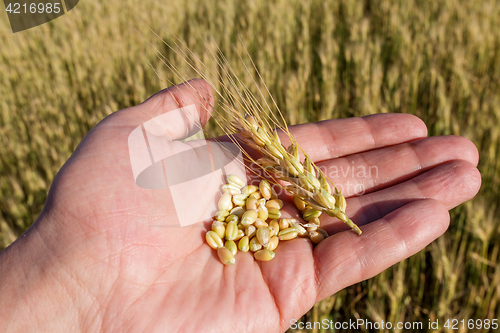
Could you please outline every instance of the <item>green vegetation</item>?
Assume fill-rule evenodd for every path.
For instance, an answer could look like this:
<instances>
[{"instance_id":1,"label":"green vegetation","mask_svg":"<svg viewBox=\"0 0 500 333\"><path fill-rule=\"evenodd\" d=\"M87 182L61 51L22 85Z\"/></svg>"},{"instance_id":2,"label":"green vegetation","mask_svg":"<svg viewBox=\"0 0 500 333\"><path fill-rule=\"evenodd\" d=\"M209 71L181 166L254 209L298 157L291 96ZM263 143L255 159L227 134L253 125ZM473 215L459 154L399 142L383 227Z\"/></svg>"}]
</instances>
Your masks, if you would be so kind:
<instances>
[{"instance_id":1,"label":"green vegetation","mask_svg":"<svg viewBox=\"0 0 500 333\"><path fill-rule=\"evenodd\" d=\"M500 28L500 2L493 0L382 1L259 0L227 1L93 1L87 0L57 20L21 33L0 35L0 249L6 247L27 229L41 211L54 176L87 132L102 118L116 110L138 104L164 86L148 63L169 80L179 83L155 55L155 47L187 77L196 76L185 63L148 30L144 22L169 42L174 34L213 70L217 70L207 52L217 44L239 77L251 87L254 77L247 74L237 54L243 52L241 38L289 124L385 112L407 112L420 116L428 126L430 135L454 134L469 137L479 149L483 185L477 197L452 211L452 223L448 232L421 252L371 279L348 288L320 302L302 320L319 321L324 318L342 321L359 318L374 321L404 322L438 320L441 325L448 319L500 319L500 267L498 258L500 247L500 158ZM207 31L215 42L204 45L199 36ZM7 31L6 22L1 22L0 31Z\"/></svg>"}]
</instances>

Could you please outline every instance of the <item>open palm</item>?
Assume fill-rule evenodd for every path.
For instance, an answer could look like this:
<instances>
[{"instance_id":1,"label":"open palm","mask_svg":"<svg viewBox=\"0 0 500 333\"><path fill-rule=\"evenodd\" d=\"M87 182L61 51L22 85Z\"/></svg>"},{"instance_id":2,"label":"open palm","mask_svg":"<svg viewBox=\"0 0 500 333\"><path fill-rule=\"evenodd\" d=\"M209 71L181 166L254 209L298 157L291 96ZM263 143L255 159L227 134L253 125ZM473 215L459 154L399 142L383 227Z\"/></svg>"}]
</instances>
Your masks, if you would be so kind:
<instances>
[{"instance_id":1,"label":"open palm","mask_svg":"<svg viewBox=\"0 0 500 333\"><path fill-rule=\"evenodd\" d=\"M106 331L217 332L233 331L264 332L286 331L293 319L298 319L318 301L352 284L371 277L422 249L446 230L449 222L448 210L473 197L480 187L480 176L476 168L478 157L475 145L461 137L426 137L427 131L422 121L412 115L386 114L294 126L290 129L300 145L320 167L337 172L333 182L344 190L347 200L347 214L364 232L360 237L338 220L322 215L322 224L331 236L314 248L308 239L281 242L271 262L256 262L251 253L239 253L233 266L222 266L215 252L206 245L203 237L210 223L181 227L172 223L174 210L169 190L145 190L134 183L128 154L127 137L134 128L156 116L185 105L209 103L210 88L200 80L189 83L204 92L204 97L194 96L186 86L161 92L140 105L117 112L104 120L90 132L56 177L43 213L27 237L43 236L49 250L44 255L47 270L62 268L71 278L61 278L67 294L73 297L80 327L89 330L102 329ZM198 110L203 124L209 117L202 106ZM285 197L286 211L293 215L296 210Z\"/></svg>"}]
</instances>

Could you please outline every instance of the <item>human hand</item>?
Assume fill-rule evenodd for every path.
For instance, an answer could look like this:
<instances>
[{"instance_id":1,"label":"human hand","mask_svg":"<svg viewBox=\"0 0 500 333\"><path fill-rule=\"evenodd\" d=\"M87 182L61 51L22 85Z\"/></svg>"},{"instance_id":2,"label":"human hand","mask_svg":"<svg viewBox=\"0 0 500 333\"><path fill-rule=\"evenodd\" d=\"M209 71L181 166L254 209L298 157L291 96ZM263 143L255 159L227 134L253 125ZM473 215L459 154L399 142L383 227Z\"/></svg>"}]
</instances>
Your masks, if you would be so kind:
<instances>
[{"instance_id":1,"label":"human hand","mask_svg":"<svg viewBox=\"0 0 500 333\"><path fill-rule=\"evenodd\" d=\"M332 236L313 248L308 239L297 239L280 243L274 259L268 262L256 262L250 253L238 253L234 266L224 266L203 239L208 223L176 228L171 222L175 210L168 190L148 190L136 186L131 171L127 139L132 130L147 120L181 106L197 104L201 123L205 123L209 116L204 108L210 101L211 90L204 81L189 81L204 97L193 94L186 84L160 92L140 105L114 113L99 123L85 138L55 178L43 211L37 221L21 238L0 254L0 297L3 307L0 316L0 330L65 331L105 331L218 332L229 331L270 332L284 331L318 301L352 284L367 279L419 251L446 231L449 221L448 210L473 197L480 187L480 175L477 169L478 153L472 142L460 137L426 137L427 131L423 122L414 116L403 114L384 114L293 126L291 132L301 146L321 168L339 171L333 181L347 196L347 215L364 230L359 237L341 222L322 214L322 225ZM361 195L353 195L354 182L365 192ZM293 214L293 204L286 200L284 210ZM171 227L161 228L151 227L160 224ZM180 130L188 124L178 123Z\"/></svg>"}]
</instances>

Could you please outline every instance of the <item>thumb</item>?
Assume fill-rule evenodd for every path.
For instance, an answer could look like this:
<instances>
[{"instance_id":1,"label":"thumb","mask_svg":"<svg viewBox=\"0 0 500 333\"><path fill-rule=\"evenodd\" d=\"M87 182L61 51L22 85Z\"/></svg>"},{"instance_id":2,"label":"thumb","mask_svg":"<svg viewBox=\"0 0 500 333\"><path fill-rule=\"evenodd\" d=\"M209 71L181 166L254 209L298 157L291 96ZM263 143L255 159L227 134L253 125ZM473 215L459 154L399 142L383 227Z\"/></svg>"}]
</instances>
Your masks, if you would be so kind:
<instances>
[{"instance_id":1,"label":"thumb","mask_svg":"<svg viewBox=\"0 0 500 333\"><path fill-rule=\"evenodd\" d=\"M165 159L189 145L174 141L188 136L205 125L210 117L214 100L211 86L204 80L191 80L179 85L160 91L139 105L115 112L99 123L87 134L70 158L57 174L50 189L44 213L73 225L84 226L84 237L89 230L100 234L112 230L119 233L125 230L135 230L130 233L132 239L142 232L146 234L150 233L149 224L165 226L175 226L192 224L206 220L205 216L212 216L212 209L209 202L199 202L197 206L191 205L188 210L176 204L181 196L170 188ZM198 165L198 156L194 156L190 164L181 159L173 169L180 170L185 174L190 174L189 164ZM194 200L204 195L191 191L190 194ZM213 196L207 196L207 200Z\"/></svg>"},{"instance_id":2,"label":"thumb","mask_svg":"<svg viewBox=\"0 0 500 333\"><path fill-rule=\"evenodd\" d=\"M149 136L150 140L149 145L155 137L160 141L171 141L187 137L196 132L209 120L213 108L214 100L212 87L206 81L199 79L194 79L158 92L139 105L115 112L98 123L85 137L55 178L52 188L52 198L55 194L57 188L71 187L76 174L87 182L99 179L130 187L135 186L135 179L137 175L133 164L142 163L145 150L145 159L149 158L147 148L141 147L135 147L133 137L136 133L142 136L143 129ZM132 158L130 152L137 148L142 158ZM131 172L135 177L131 177Z\"/></svg>"},{"instance_id":3,"label":"thumb","mask_svg":"<svg viewBox=\"0 0 500 333\"><path fill-rule=\"evenodd\" d=\"M196 165L200 163L202 152L208 152L205 141L201 140L184 143L178 141L193 135L201 130L210 117L213 101L212 89L206 81L197 79L188 81L161 91L136 107L127 110L127 116L131 115L139 124L128 136L128 149L134 178L139 186L146 188L165 188L164 173L171 169L178 171L183 175L190 170L185 166L192 164ZM167 178L174 179L183 179L178 173L171 174L167 173Z\"/></svg>"},{"instance_id":4,"label":"thumb","mask_svg":"<svg viewBox=\"0 0 500 333\"><path fill-rule=\"evenodd\" d=\"M185 82L179 85L170 87L155 94L139 105L124 111L133 115L136 121L144 124L145 130L151 134L160 137L165 138L169 141L183 139L192 135L199 131L208 121L213 110L214 99L212 87L206 81L199 79L194 79Z\"/></svg>"}]
</instances>

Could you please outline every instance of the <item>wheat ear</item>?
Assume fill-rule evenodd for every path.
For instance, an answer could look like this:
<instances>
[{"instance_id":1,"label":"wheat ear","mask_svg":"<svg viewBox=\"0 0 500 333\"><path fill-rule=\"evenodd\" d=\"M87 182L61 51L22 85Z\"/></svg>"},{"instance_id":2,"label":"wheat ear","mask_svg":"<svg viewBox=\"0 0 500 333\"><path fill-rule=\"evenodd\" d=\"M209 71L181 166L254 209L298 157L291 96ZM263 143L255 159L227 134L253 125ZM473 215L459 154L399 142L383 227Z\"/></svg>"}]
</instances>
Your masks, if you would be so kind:
<instances>
[{"instance_id":1,"label":"wheat ear","mask_svg":"<svg viewBox=\"0 0 500 333\"><path fill-rule=\"evenodd\" d=\"M312 220L314 222L305 226L313 229L308 232L314 232L319 224L319 215L324 212L333 217L337 217L361 236L362 231L345 215L346 203L345 196L332 184L334 190L333 194L328 180L321 170L317 167L303 150L305 157L304 161L300 162L297 142L288 131L283 117L272 96L270 96L285 125L284 131L288 134L291 144L286 149L281 143L276 131L269 131L269 121L263 122L259 111L264 111L262 107L253 95L247 93L245 86L235 74L221 51L217 49L216 55L212 54L214 59L218 58L217 63L222 66L227 65L227 69L222 71L222 76L229 80L230 84L226 86L215 74L209 71L210 75L218 81L226 93L227 97L222 94L211 84L215 91L222 99L221 108L233 116L232 123L220 115L220 119L216 121L228 135L231 124L234 130L241 135L245 144L259 151L264 156L255 162L247 153L243 151L247 158L262 168L273 178L291 183L284 188L294 196L294 204L301 210L304 220L308 222ZM171 69L181 78L183 77L168 60L159 51L159 56L167 67ZM186 60L189 66L193 68L200 76L210 82L209 77L196 69L193 64ZM244 116L234 109L234 104L251 113ZM199 60L188 48L188 54L181 52L187 59L189 55ZM260 79L262 79L250 57L250 59ZM277 118L268 120L274 123L278 123ZM178 52L164 41L174 52ZM244 87L243 91L239 90L238 86ZM228 128L224 128L223 124L226 124ZM267 86L263 83L268 93ZM231 86L235 91L231 92ZM259 88L259 94L263 95ZM239 146L238 142L232 141ZM265 104L269 110L269 105ZM248 72L248 68L244 65Z\"/></svg>"},{"instance_id":2,"label":"wheat ear","mask_svg":"<svg viewBox=\"0 0 500 333\"><path fill-rule=\"evenodd\" d=\"M265 123L258 119L258 115L252 115L248 114L243 117L238 112L234 112L235 118L232 125L242 137L245 144L259 151L264 156L254 162L274 178L291 184L284 187L290 194L294 195L296 204L298 208L303 210L303 217L307 222L317 217L323 212L330 216L338 218L360 235L362 232L357 225L350 220L345 213L346 201L342 193L334 186L333 192L327 179L323 173L306 154L303 163L299 158L298 146L292 136L287 132L291 140L290 146L286 148L282 145L276 131L271 132ZM303 201L305 205L297 204L297 199Z\"/></svg>"}]
</instances>

